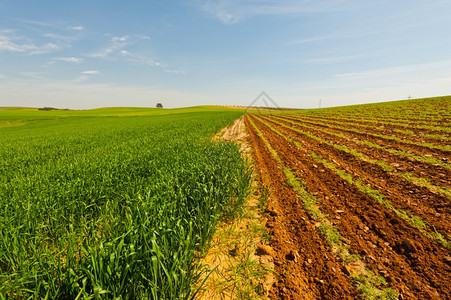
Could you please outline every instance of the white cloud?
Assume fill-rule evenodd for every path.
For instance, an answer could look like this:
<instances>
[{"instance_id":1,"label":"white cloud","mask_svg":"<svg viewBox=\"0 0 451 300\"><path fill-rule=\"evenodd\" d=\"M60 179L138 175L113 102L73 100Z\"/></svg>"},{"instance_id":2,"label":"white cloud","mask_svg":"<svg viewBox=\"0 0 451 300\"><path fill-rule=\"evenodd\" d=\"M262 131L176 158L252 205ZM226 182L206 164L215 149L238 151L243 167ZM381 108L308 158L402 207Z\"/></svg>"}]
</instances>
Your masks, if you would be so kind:
<instances>
[{"instance_id":1,"label":"white cloud","mask_svg":"<svg viewBox=\"0 0 451 300\"><path fill-rule=\"evenodd\" d=\"M91 75L99 75L100 73L99 71L95 70L89 70L81 72L82 74Z\"/></svg>"},{"instance_id":2,"label":"white cloud","mask_svg":"<svg viewBox=\"0 0 451 300\"><path fill-rule=\"evenodd\" d=\"M35 55L54 52L59 50L63 48L63 47L51 42L38 46L31 42L26 38L19 36L14 36L0 35L0 52L3 51L22 53L28 55Z\"/></svg>"},{"instance_id":3,"label":"white cloud","mask_svg":"<svg viewBox=\"0 0 451 300\"><path fill-rule=\"evenodd\" d=\"M118 51L122 48L126 46L124 43L124 45L120 45L114 44L98 52L94 53L90 55L91 57L104 58L105 58Z\"/></svg>"},{"instance_id":4,"label":"white cloud","mask_svg":"<svg viewBox=\"0 0 451 300\"><path fill-rule=\"evenodd\" d=\"M125 35L118 37L112 37L111 40L112 43L106 48L96 53L90 55L91 57L108 59L118 59L120 58L125 59L129 62L134 64L145 65L152 67L161 69L163 72L177 74L184 74L184 71L175 69L169 68L167 64L161 62L149 56L131 52L127 50L122 49L133 44L137 37L141 39L147 40L147 37L137 36L133 36Z\"/></svg>"},{"instance_id":5,"label":"white cloud","mask_svg":"<svg viewBox=\"0 0 451 300\"><path fill-rule=\"evenodd\" d=\"M15 36L15 37L8 36L4 35L0 35L0 51L19 52L24 52L34 50L38 49L37 48L34 44L24 42L22 37Z\"/></svg>"},{"instance_id":6,"label":"white cloud","mask_svg":"<svg viewBox=\"0 0 451 300\"><path fill-rule=\"evenodd\" d=\"M124 42L128 40L129 38L130 37L126 35L124 36L116 37L112 37L111 41L115 43L120 42Z\"/></svg>"},{"instance_id":7,"label":"white cloud","mask_svg":"<svg viewBox=\"0 0 451 300\"><path fill-rule=\"evenodd\" d=\"M130 56L132 55L129 51L124 49L125 47L134 45L136 43L140 40L150 40L151 38L146 35L133 35L111 36L109 33L105 35L110 38L110 42L106 47L99 51L91 54L88 56L99 58L106 58L113 59L115 54L117 57L118 55L123 56Z\"/></svg>"},{"instance_id":8,"label":"white cloud","mask_svg":"<svg viewBox=\"0 0 451 300\"><path fill-rule=\"evenodd\" d=\"M74 27L69 27L69 29L76 30L77 31L81 31L85 29L83 26L72 26Z\"/></svg>"},{"instance_id":9,"label":"white cloud","mask_svg":"<svg viewBox=\"0 0 451 300\"><path fill-rule=\"evenodd\" d=\"M92 57L105 58L113 54L121 51L121 49L122 49L128 45L127 41L130 37L126 35L125 36L117 37L112 37L111 40L112 43L108 46L102 50L96 53L91 54L90 56Z\"/></svg>"},{"instance_id":10,"label":"white cloud","mask_svg":"<svg viewBox=\"0 0 451 300\"><path fill-rule=\"evenodd\" d=\"M83 60L82 58L72 57L57 57L59 58L55 58L55 60L64 61L64 62L77 63L81 62Z\"/></svg>"},{"instance_id":11,"label":"white cloud","mask_svg":"<svg viewBox=\"0 0 451 300\"><path fill-rule=\"evenodd\" d=\"M86 81L90 79L90 75L100 75L101 73L99 71L95 70L89 70L81 72L82 75L72 80L72 82L76 83L80 83Z\"/></svg>"},{"instance_id":12,"label":"white cloud","mask_svg":"<svg viewBox=\"0 0 451 300\"><path fill-rule=\"evenodd\" d=\"M29 54L30 55L35 55L44 54L48 53L55 52L62 49L63 47L50 42L46 44L39 47L36 47L36 49L30 51Z\"/></svg>"},{"instance_id":13,"label":"white cloud","mask_svg":"<svg viewBox=\"0 0 451 300\"><path fill-rule=\"evenodd\" d=\"M226 11L218 11L217 13L216 11L215 17L219 19L222 23L227 24L234 24L238 22L242 16L238 14L233 14Z\"/></svg>"}]
</instances>

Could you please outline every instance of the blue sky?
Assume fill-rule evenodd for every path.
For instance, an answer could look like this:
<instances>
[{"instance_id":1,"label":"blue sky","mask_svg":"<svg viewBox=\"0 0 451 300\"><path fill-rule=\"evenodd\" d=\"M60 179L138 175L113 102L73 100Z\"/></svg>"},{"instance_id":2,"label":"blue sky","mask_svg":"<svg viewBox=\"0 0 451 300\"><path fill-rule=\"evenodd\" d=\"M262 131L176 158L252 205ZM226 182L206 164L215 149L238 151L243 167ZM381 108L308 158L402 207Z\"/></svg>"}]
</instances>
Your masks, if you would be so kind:
<instances>
[{"instance_id":1,"label":"blue sky","mask_svg":"<svg viewBox=\"0 0 451 300\"><path fill-rule=\"evenodd\" d=\"M412 0L371 1L341 0L294 1L290 0L239 0L134 1L98 0L84 1L42 0L38 1L0 0L0 106L49 106L75 109L114 106L152 106L161 101L165 107L178 107L210 104L229 105L248 105L264 90L279 106L302 108L318 107L320 98L322 106L334 106L390 100L445 95L451 95L451 1L431 0L426 1Z\"/></svg>"}]
</instances>

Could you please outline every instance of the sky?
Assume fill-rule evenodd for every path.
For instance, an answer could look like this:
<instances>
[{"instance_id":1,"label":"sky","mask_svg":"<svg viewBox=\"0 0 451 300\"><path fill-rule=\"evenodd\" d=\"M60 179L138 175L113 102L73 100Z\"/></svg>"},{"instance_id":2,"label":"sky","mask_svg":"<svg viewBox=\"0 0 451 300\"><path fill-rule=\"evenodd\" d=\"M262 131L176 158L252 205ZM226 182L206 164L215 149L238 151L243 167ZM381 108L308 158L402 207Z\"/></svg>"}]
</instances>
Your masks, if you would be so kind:
<instances>
[{"instance_id":1,"label":"sky","mask_svg":"<svg viewBox=\"0 0 451 300\"><path fill-rule=\"evenodd\" d=\"M54 107L76 109L125 106L142 107L154 107L159 101L167 108L201 105L250 105L263 90L279 107L310 108L336 106L434 96L451 95L451 1L447 0L296 0L167 0L163 1L145 0L80 0L76 1L56 0L0 0L0 106ZM254 105L265 105L260 98Z\"/></svg>"}]
</instances>

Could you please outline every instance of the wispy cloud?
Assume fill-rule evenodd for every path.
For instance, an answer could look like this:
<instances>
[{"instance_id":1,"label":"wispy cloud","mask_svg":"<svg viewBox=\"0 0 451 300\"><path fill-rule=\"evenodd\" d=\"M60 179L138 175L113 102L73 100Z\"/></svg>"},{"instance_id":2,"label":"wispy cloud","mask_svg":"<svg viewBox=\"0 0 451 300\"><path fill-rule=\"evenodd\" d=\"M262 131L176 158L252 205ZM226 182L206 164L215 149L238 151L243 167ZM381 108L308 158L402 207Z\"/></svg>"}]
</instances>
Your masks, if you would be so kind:
<instances>
[{"instance_id":1,"label":"wispy cloud","mask_svg":"<svg viewBox=\"0 0 451 300\"><path fill-rule=\"evenodd\" d=\"M69 27L69 29L79 31L83 31L85 28L82 26L71 26L73 27Z\"/></svg>"},{"instance_id":2,"label":"wispy cloud","mask_svg":"<svg viewBox=\"0 0 451 300\"><path fill-rule=\"evenodd\" d=\"M46 73L40 72L20 72L20 74L26 77L34 79L41 79L39 80L47 79L42 75L46 75Z\"/></svg>"},{"instance_id":3,"label":"wispy cloud","mask_svg":"<svg viewBox=\"0 0 451 300\"><path fill-rule=\"evenodd\" d=\"M82 74L89 75L97 75L101 74L99 71L95 70L89 70L81 72Z\"/></svg>"},{"instance_id":4,"label":"wispy cloud","mask_svg":"<svg viewBox=\"0 0 451 300\"><path fill-rule=\"evenodd\" d=\"M56 44L51 42L50 42L40 46L36 47L35 49L29 52L29 55L36 55L49 53L58 51L65 47Z\"/></svg>"},{"instance_id":5,"label":"wispy cloud","mask_svg":"<svg viewBox=\"0 0 451 300\"><path fill-rule=\"evenodd\" d=\"M38 49L37 48L34 44L24 41L24 38L19 36L14 36L0 35L0 51L19 52L23 52L30 51Z\"/></svg>"},{"instance_id":6,"label":"wispy cloud","mask_svg":"<svg viewBox=\"0 0 451 300\"><path fill-rule=\"evenodd\" d=\"M84 82L90 79L90 75L100 75L101 73L97 70L89 70L81 72L82 75L77 77L71 81L75 83L79 83Z\"/></svg>"},{"instance_id":7,"label":"wispy cloud","mask_svg":"<svg viewBox=\"0 0 451 300\"><path fill-rule=\"evenodd\" d=\"M123 35L121 36L110 36L109 45L100 51L89 55L90 57L108 59L117 60L122 59L126 59L129 63L142 65L146 65L151 67L158 68L167 73L180 74L186 73L184 71L175 69L168 66L168 64L162 62L152 57L138 53L133 52L125 49L124 48L132 46L140 40L150 40L150 37L145 35Z\"/></svg>"},{"instance_id":8,"label":"wispy cloud","mask_svg":"<svg viewBox=\"0 0 451 300\"><path fill-rule=\"evenodd\" d=\"M164 63L152 57L147 56L145 55L134 53L124 50L123 50L119 52L131 63L141 65L146 65L150 67L157 68L161 70L166 73L179 74L185 74L186 72L182 70L176 69L171 67L166 63Z\"/></svg>"},{"instance_id":9,"label":"wispy cloud","mask_svg":"<svg viewBox=\"0 0 451 300\"><path fill-rule=\"evenodd\" d=\"M11 52L22 53L26 55L35 55L49 53L61 50L64 46L51 42L44 43L40 45L37 45L31 41L31 39L22 36L16 35L12 32L9 35L7 34L0 35L0 52L3 51Z\"/></svg>"},{"instance_id":10,"label":"wispy cloud","mask_svg":"<svg viewBox=\"0 0 451 300\"><path fill-rule=\"evenodd\" d=\"M346 32L336 32L329 34L307 37L295 40L290 41L287 45L305 44L324 41L343 39L358 38L356 37L368 36L376 33L377 32L359 31L350 31Z\"/></svg>"},{"instance_id":11,"label":"wispy cloud","mask_svg":"<svg viewBox=\"0 0 451 300\"><path fill-rule=\"evenodd\" d=\"M70 47L72 42L76 41L80 38L76 35L67 33L58 34L56 33L45 33L41 35L43 36L42 37L46 38L55 42L61 43L62 44L66 44L66 47Z\"/></svg>"},{"instance_id":12,"label":"wispy cloud","mask_svg":"<svg viewBox=\"0 0 451 300\"><path fill-rule=\"evenodd\" d=\"M14 19L11 23L15 28L1 29L0 32L0 52L9 52L24 55L35 55L46 54L63 50L72 47L72 43L80 39L83 34L74 32L82 30L83 26L68 26L61 22L52 23L32 20Z\"/></svg>"},{"instance_id":13,"label":"wispy cloud","mask_svg":"<svg viewBox=\"0 0 451 300\"><path fill-rule=\"evenodd\" d=\"M224 24L229 25L237 23L246 18L261 15L295 15L313 13L319 13L335 11L341 11L353 9L358 5L353 1L339 1L327 0L319 1L301 0L297 1L287 0L221 0L214 1L204 0L196 2L201 8Z\"/></svg>"},{"instance_id":14,"label":"wispy cloud","mask_svg":"<svg viewBox=\"0 0 451 300\"><path fill-rule=\"evenodd\" d=\"M114 43L123 42L127 41L129 38L129 36L125 35L124 36L114 37L112 37L111 41Z\"/></svg>"},{"instance_id":15,"label":"wispy cloud","mask_svg":"<svg viewBox=\"0 0 451 300\"><path fill-rule=\"evenodd\" d=\"M317 64L321 65L339 63L349 61L365 57L365 55L350 55L348 56L324 57L318 58L316 58L304 60L305 63L313 64Z\"/></svg>"},{"instance_id":16,"label":"wispy cloud","mask_svg":"<svg viewBox=\"0 0 451 300\"><path fill-rule=\"evenodd\" d=\"M138 37L142 40L151 40L151 37L147 35L138 35Z\"/></svg>"},{"instance_id":17,"label":"wispy cloud","mask_svg":"<svg viewBox=\"0 0 451 300\"><path fill-rule=\"evenodd\" d=\"M33 25L35 28L36 26L43 27L53 27L54 25L52 23L43 21L39 21L26 19L19 19L17 20L25 24Z\"/></svg>"},{"instance_id":18,"label":"wispy cloud","mask_svg":"<svg viewBox=\"0 0 451 300\"><path fill-rule=\"evenodd\" d=\"M54 58L54 60L62 61L65 62L74 63L78 63L82 61L83 60L82 58L74 57L57 57L59 58Z\"/></svg>"},{"instance_id":19,"label":"wispy cloud","mask_svg":"<svg viewBox=\"0 0 451 300\"><path fill-rule=\"evenodd\" d=\"M131 44L129 40L129 36L125 35L123 36L115 36L111 37L110 44L101 50L92 54L90 54L91 57L104 58L108 57L114 54L118 54L123 48Z\"/></svg>"}]
</instances>

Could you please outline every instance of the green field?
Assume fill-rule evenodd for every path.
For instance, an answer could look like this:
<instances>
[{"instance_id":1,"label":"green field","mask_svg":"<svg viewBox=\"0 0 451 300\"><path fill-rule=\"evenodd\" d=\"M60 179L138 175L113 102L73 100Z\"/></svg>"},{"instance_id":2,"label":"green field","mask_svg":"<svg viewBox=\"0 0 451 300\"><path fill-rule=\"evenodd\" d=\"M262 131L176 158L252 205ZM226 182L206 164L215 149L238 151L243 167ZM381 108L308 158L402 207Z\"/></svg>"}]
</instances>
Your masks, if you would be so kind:
<instances>
[{"instance_id":1,"label":"green field","mask_svg":"<svg viewBox=\"0 0 451 300\"><path fill-rule=\"evenodd\" d=\"M129 299L186 299L196 294L192 287L202 271L197 259L214 232L215 225L220 218L233 216L247 194L250 178L249 166L241 157L236 144L211 141L211 136L243 114L243 111L216 107L197 107L181 109L114 108L83 111L42 111L20 108L0 108L0 299L12 298L25 299L104 299L108 298Z\"/></svg>"}]
</instances>

